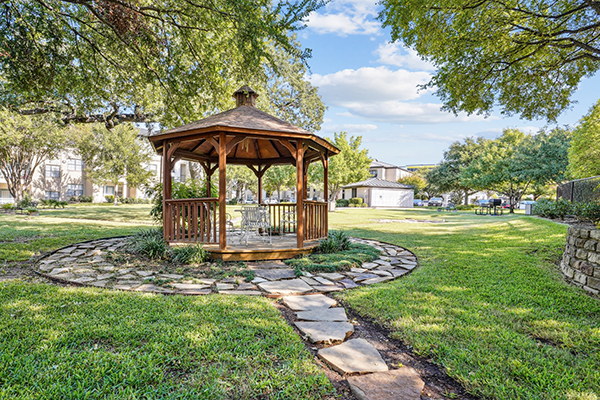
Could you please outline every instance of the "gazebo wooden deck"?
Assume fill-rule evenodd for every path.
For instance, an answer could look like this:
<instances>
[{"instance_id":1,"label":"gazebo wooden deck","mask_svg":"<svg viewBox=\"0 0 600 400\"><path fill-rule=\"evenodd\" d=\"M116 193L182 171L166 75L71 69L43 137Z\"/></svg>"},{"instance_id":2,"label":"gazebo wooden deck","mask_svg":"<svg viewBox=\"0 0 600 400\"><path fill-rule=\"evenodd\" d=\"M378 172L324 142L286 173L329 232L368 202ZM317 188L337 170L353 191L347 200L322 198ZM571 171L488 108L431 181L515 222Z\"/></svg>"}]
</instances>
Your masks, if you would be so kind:
<instances>
[{"instance_id":1,"label":"gazebo wooden deck","mask_svg":"<svg viewBox=\"0 0 600 400\"><path fill-rule=\"evenodd\" d=\"M329 157L340 152L337 148L324 139L255 108L255 100L258 95L250 87L244 86L232 95L236 100L236 108L148 137L156 152L163 155L163 228L165 240L170 244L185 243L204 243L214 258L233 260L246 260L288 258L308 251L316 245L317 240L328 235L328 202L307 201L307 172L309 164L321 161L324 167L324 198L328 198L327 186ZM269 204L272 231L281 235L286 234L285 240L274 239L270 250L263 244L241 245L227 238L226 193L226 164L247 165L258 177L258 203L262 203L262 177L270 166L290 164L296 166L296 204ZM181 159L197 162L201 164L206 174L209 194L211 178L218 169L219 184L218 197L187 199L172 199L171 172L175 162ZM295 215L295 224L288 223L285 215ZM295 236L295 243L289 239Z\"/></svg>"}]
</instances>

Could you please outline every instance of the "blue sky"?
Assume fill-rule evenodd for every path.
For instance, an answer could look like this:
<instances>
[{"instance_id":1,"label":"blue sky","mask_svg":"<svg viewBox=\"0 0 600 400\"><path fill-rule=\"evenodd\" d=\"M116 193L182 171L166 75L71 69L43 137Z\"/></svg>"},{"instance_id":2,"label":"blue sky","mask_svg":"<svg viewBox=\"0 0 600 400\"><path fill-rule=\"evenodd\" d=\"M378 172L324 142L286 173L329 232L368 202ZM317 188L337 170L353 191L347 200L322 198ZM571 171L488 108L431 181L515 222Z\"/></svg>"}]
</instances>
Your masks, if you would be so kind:
<instances>
[{"instance_id":1,"label":"blue sky","mask_svg":"<svg viewBox=\"0 0 600 400\"><path fill-rule=\"evenodd\" d=\"M489 117L458 115L440 111L441 102L430 92L419 92L415 86L428 81L434 69L427 63L422 61L417 54L398 43L391 44L389 30L384 30L376 19L379 8L375 1L355 0L334 0L325 7L310 16L307 22L308 27L297 35L303 47L311 48L314 56L309 61L311 72L309 79L318 88L324 102L328 107L319 135L332 137L334 132L345 131L351 135L363 137L363 146L368 149L371 157L398 165L439 162L450 143L468 136L481 136L492 138L499 136L503 128L519 128L532 133L549 124L544 120L528 121L517 117L503 118L498 110ZM573 98L578 103L559 117L558 124L574 126L577 122L599 98L600 75L581 82L579 90Z\"/></svg>"}]
</instances>

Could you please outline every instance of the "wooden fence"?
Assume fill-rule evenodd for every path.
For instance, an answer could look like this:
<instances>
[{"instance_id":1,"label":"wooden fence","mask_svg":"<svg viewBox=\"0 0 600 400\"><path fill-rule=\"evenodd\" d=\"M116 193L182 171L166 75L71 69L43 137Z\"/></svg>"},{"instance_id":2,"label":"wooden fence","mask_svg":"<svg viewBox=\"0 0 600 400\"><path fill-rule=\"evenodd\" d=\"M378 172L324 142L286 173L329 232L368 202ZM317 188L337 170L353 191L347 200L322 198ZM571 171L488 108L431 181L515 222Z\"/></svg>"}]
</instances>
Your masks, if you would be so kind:
<instances>
[{"instance_id":1,"label":"wooden fence","mask_svg":"<svg viewBox=\"0 0 600 400\"><path fill-rule=\"evenodd\" d=\"M217 216L218 204L218 198L201 198L199 199L181 199L167 200L163 211L165 214L167 222L164 227L165 241L170 242L207 243L218 243L218 220Z\"/></svg>"}]
</instances>

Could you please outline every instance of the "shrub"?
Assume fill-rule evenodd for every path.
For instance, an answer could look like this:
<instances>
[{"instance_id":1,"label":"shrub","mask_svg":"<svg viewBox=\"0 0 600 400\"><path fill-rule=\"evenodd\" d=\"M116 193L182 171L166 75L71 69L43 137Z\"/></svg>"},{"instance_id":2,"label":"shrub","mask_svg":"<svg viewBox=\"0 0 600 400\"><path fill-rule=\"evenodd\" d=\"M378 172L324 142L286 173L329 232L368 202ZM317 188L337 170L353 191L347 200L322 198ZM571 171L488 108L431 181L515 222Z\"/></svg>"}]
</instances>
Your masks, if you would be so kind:
<instances>
[{"instance_id":1,"label":"shrub","mask_svg":"<svg viewBox=\"0 0 600 400\"><path fill-rule=\"evenodd\" d=\"M366 203L362 203L361 202L360 207L367 207L367 204Z\"/></svg>"},{"instance_id":2,"label":"shrub","mask_svg":"<svg viewBox=\"0 0 600 400\"><path fill-rule=\"evenodd\" d=\"M358 197L353 197L355 198L351 198L349 201L350 204L355 204L355 206L360 206L360 204L363 204L364 200L362 198Z\"/></svg>"},{"instance_id":3,"label":"shrub","mask_svg":"<svg viewBox=\"0 0 600 400\"><path fill-rule=\"evenodd\" d=\"M79 202L83 202L90 203L93 201L93 197L91 196L80 196L79 198Z\"/></svg>"},{"instance_id":4,"label":"shrub","mask_svg":"<svg viewBox=\"0 0 600 400\"><path fill-rule=\"evenodd\" d=\"M316 252L325 254L348 250L351 244L349 237L345 233L341 231L330 231L327 238L321 241L319 245L315 250Z\"/></svg>"},{"instance_id":5,"label":"shrub","mask_svg":"<svg viewBox=\"0 0 600 400\"><path fill-rule=\"evenodd\" d=\"M114 195L106 195L105 198L108 203L114 203L115 197Z\"/></svg>"},{"instance_id":6,"label":"shrub","mask_svg":"<svg viewBox=\"0 0 600 400\"><path fill-rule=\"evenodd\" d=\"M12 210L14 207L15 206L11 203L4 203L6 204L2 204L2 209L5 210Z\"/></svg>"},{"instance_id":7,"label":"shrub","mask_svg":"<svg viewBox=\"0 0 600 400\"><path fill-rule=\"evenodd\" d=\"M583 222L591 222L597 224L600 220L600 203L596 202L588 202L584 203L577 203L573 204L573 212L578 220L578 221Z\"/></svg>"},{"instance_id":8,"label":"shrub","mask_svg":"<svg viewBox=\"0 0 600 400\"><path fill-rule=\"evenodd\" d=\"M26 211L31 214L34 213L38 212L38 209L35 207L31 206L26 208Z\"/></svg>"},{"instance_id":9,"label":"shrub","mask_svg":"<svg viewBox=\"0 0 600 400\"><path fill-rule=\"evenodd\" d=\"M477 205L471 204L469 205L457 205L456 208L458 210L471 210L479 207L475 206Z\"/></svg>"},{"instance_id":10,"label":"shrub","mask_svg":"<svg viewBox=\"0 0 600 400\"><path fill-rule=\"evenodd\" d=\"M573 213L573 205L568 200L562 199L555 201L547 199L539 199L533 207L533 212L538 215L544 217L554 219L564 219L564 217Z\"/></svg>"},{"instance_id":11,"label":"shrub","mask_svg":"<svg viewBox=\"0 0 600 400\"><path fill-rule=\"evenodd\" d=\"M25 193L22 199L17 204L18 207L22 209L25 209L31 206L32 204L32 200L29 194L27 193Z\"/></svg>"},{"instance_id":12,"label":"shrub","mask_svg":"<svg viewBox=\"0 0 600 400\"><path fill-rule=\"evenodd\" d=\"M163 237L163 233L161 228L154 228L152 229L142 230L129 239L130 249L151 259L157 259L164 258L168 255L169 248Z\"/></svg>"},{"instance_id":13,"label":"shrub","mask_svg":"<svg viewBox=\"0 0 600 400\"><path fill-rule=\"evenodd\" d=\"M233 198L228 201L227 202L228 205L236 205L238 204L238 200L237 198Z\"/></svg>"},{"instance_id":14,"label":"shrub","mask_svg":"<svg viewBox=\"0 0 600 400\"><path fill-rule=\"evenodd\" d=\"M337 200L336 201L336 207L348 207L349 203L350 202L346 199L339 199Z\"/></svg>"},{"instance_id":15,"label":"shrub","mask_svg":"<svg viewBox=\"0 0 600 400\"><path fill-rule=\"evenodd\" d=\"M208 253L201 244L194 244L180 247L176 247L171 250L171 258L174 263L183 264L189 264L193 263L198 264L203 262L208 259Z\"/></svg>"}]
</instances>

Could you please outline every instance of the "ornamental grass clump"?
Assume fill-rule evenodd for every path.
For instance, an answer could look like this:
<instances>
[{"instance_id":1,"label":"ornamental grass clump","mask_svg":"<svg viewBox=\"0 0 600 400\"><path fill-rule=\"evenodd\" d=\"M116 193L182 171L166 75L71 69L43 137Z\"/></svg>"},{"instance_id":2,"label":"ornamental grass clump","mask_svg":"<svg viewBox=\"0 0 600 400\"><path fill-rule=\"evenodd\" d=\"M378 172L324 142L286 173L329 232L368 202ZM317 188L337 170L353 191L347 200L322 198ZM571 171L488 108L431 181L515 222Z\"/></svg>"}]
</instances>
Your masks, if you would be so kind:
<instances>
[{"instance_id":1,"label":"ornamental grass clump","mask_svg":"<svg viewBox=\"0 0 600 400\"><path fill-rule=\"evenodd\" d=\"M198 264L203 262L208 259L208 253L201 244L194 244L180 247L176 247L171 250L171 259L174 263L181 264Z\"/></svg>"},{"instance_id":2,"label":"ornamental grass clump","mask_svg":"<svg viewBox=\"0 0 600 400\"><path fill-rule=\"evenodd\" d=\"M332 253L348 250L351 244L349 237L345 233L341 231L330 231L327 238L321 241L315 252L327 254Z\"/></svg>"},{"instance_id":3,"label":"ornamental grass clump","mask_svg":"<svg viewBox=\"0 0 600 400\"><path fill-rule=\"evenodd\" d=\"M129 239L129 244L132 250L151 259L157 259L166 258L168 251L168 246L163 237L163 233L161 228L155 228L143 230L137 233Z\"/></svg>"}]
</instances>

